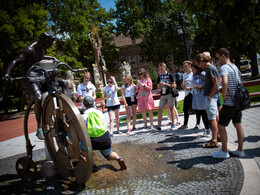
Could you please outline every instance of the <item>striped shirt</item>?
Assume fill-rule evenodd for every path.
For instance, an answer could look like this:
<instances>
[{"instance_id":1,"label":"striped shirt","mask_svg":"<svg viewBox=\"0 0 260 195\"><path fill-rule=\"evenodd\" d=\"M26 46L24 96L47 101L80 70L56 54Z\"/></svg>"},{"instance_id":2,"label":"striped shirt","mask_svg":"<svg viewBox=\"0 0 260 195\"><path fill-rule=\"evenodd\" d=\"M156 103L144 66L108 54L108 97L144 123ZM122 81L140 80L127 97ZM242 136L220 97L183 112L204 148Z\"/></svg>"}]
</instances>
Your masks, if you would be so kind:
<instances>
[{"instance_id":1,"label":"striped shirt","mask_svg":"<svg viewBox=\"0 0 260 195\"><path fill-rule=\"evenodd\" d=\"M226 95L227 97L224 102L224 105L230 106L234 106L233 100L236 88L238 84L238 80L240 84L241 82L241 72L240 72L235 64L225 64L220 67L220 76L227 75L228 77L228 86Z\"/></svg>"}]
</instances>

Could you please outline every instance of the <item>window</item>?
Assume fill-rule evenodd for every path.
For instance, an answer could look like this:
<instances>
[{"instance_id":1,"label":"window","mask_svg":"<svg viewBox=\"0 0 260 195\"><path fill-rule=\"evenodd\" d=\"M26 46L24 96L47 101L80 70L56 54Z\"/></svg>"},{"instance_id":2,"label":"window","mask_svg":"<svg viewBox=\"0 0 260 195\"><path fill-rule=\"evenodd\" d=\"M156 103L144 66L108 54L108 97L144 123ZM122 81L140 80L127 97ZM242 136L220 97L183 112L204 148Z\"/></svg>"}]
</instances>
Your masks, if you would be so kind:
<instances>
[{"instance_id":1,"label":"window","mask_svg":"<svg viewBox=\"0 0 260 195\"><path fill-rule=\"evenodd\" d=\"M130 57L130 62L131 64L135 64L135 58L132 54Z\"/></svg>"},{"instance_id":2,"label":"window","mask_svg":"<svg viewBox=\"0 0 260 195\"><path fill-rule=\"evenodd\" d=\"M144 62L144 59L143 54L139 54L139 62Z\"/></svg>"}]
</instances>

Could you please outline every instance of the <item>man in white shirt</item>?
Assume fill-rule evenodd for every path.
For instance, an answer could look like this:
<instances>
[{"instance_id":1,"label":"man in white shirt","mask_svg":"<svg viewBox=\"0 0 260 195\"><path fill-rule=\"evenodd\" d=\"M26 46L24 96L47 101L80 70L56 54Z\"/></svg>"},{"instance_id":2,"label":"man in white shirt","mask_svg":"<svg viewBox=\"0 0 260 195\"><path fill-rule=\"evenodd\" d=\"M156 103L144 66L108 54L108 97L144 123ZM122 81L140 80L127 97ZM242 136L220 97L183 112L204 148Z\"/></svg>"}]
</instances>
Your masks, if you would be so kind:
<instances>
[{"instance_id":1,"label":"man in white shirt","mask_svg":"<svg viewBox=\"0 0 260 195\"><path fill-rule=\"evenodd\" d=\"M84 78L83 82L79 85L77 87L77 96L79 100L80 101L82 102L84 98L84 97L89 96L94 97L92 98L96 99L96 87L92 84L90 80L91 74L89 72L85 72L84 74ZM83 103L82 103L82 107L84 107Z\"/></svg>"}]
</instances>

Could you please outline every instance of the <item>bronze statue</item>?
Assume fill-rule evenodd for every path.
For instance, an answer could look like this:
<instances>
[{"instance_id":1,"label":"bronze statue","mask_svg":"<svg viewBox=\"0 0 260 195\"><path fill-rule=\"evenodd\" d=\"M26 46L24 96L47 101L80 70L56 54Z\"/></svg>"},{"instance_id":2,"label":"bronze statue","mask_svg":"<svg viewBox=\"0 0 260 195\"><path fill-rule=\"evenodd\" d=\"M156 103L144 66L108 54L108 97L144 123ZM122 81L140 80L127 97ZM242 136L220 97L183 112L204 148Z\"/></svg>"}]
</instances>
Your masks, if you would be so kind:
<instances>
[{"instance_id":1,"label":"bronze statue","mask_svg":"<svg viewBox=\"0 0 260 195\"><path fill-rule=\"evenodd\" d=\"M41 34L41 35L39 40L30 44L26 47L24 49L8 66L5 76L5 80L10 81L11 79L10 74L13 68L21 63L23 67L23 75L25 75L31 66L40 61L44 59L48 60L46 59L58 61L55 57L46 56L46 50L51 46L55 39L55 36L51 33L45 32ZM40 139L44 139L43 131L41 125L41 121L42 105L41 107L42 99L42 94L48 90L46 83L46 78L44 74L44 71L35 69L31 71L26 79L22 80L22 84L25 89L35 101L35 105L34 110L36 115L37 125L37 131L36 136ZM66 83L63 84L66 85Z\"/></svg>"}]
</instances>

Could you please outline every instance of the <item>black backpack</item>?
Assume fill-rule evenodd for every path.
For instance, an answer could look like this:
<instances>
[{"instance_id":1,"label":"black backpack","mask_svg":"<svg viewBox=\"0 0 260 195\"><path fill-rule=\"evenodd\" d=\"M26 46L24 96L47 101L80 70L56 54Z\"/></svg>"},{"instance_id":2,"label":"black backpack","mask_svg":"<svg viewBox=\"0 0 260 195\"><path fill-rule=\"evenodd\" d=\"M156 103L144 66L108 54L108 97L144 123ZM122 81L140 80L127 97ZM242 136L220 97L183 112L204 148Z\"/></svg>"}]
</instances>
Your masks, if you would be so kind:
<instances>
[{"instance_id":1,"label":"black backpack","mask_svg":"<svg viewBox=\"0 0 260 195\"><path fill-rule=\"evenodd\" d=\"M250 98L249 93L246 88L242 83L241 84L237 78L237 86L235 91L234 98L232 98L234 104L238 110L244 110L250 107L251 101L250 103ZM236 71L234 70L232 66L230 66L233 70L235 73L236 76Z\"/></svg>"}]
</instances>

